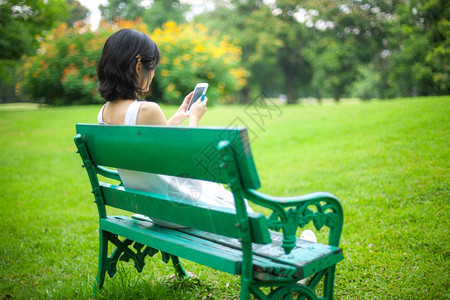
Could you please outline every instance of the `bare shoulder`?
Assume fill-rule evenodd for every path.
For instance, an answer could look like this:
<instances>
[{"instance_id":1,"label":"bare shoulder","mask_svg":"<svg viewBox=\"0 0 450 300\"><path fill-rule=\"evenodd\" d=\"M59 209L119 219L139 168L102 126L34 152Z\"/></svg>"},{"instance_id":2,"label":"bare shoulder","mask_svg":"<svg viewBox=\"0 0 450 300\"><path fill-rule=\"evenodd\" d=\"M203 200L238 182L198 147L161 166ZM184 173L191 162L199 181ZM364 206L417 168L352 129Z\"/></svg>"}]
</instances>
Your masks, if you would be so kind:
<instances>
[{"instance_id":1,"label":"bare shoulder","mask_svg":"<svg viewBox=\"0 0 450 300\"><path fill-rule=\"evenodd\" d=\"M144 101L141 105L138 115L137 122L138 125L167 125L167 121L161 108L158 104L154 102Z\"/></svg>"},{"instance_id":2,"label":"bare shoulder","mask_svg":"<svg viewBox=\"0 0 450 300\"><path fill-rule=\"evenodd\" d=\"M153 113L162 112L161 108L160 107L157 103L148 101L143 101L140 108L140 113Z\"/></svg>"}]
</instances>

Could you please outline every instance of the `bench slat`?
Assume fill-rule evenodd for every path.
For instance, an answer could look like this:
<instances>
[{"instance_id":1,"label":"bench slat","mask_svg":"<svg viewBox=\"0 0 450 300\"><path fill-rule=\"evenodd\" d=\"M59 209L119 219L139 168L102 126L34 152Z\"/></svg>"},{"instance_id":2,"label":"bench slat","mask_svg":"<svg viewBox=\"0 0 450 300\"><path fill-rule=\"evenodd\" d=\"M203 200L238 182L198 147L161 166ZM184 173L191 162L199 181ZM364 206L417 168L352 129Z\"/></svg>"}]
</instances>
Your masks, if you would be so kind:
<instances>
[{"instance_id":1,"label":"bench slat","mask_svg":"<svg viewBox=\"0 0 450 300\"><path fill-rule=\"evenodd\" d=\"M260 185L259 179L250 149L246 128L212 128L198 127L194 128L166 126L123 126L83 124L76 124L77 133L81 134L88 148L89 153L94 165L133 170L151 173L193 178L223 183L228 183L226 171L220 168L220 156L217 146L220 141L228 140L236 156L243 184L247 188L259 189Z\"/></svg>"},{"instance_id":2,"label":"bench slat","mask_svg":"<svg viewBox=\"0 0 450 300\"><path fill-rule=\"evenodd\" d=\"M188 259L231 274L240 274L240 266L241 260L234 249L224 247L183 233L175 230L159 226L149 222L139 221L121 216L110 216L106 219L100 219L100 229L106 230L112 233L132 240L171 254Z\"/></svg>"},{"instance_id":3,"label":"bench slat","mask_svg":"<svg viewBox=\"0 0 450 300\"><path fill-rule=\"evenodd\" d=\"M167 195L162 195L130 189L105 183L101 183L101 189L104 199L106 205L124 210L175 223L189 227L230 237L239 238L241 234L236 226L237 222L235 211L229 208L219 207L209 207L204 204L196 204L188 202L183 199L175 199ZM265 216L259 213L248 213L251 228L253 242L258 243L266 244L271 242Z\"/></svg>"},{"instance_id":4,"label":"bench slat","mask_svg":"<svg viewBox=\"0 0 450 300\"><path fill-rule=\"evenodd\" d=\"M282 247L282 242L283 236L281 233L270 231L272 243L265 245L252 244L254 257L263 257L282 264L294 266L297 270L296 277L307 277L323 269L331 266L343 260L342 248L331 246L325 244L306 241L299 238L296 239L296 244L291 253L286 255ZM188 228L184 228L179 230L220 244L225 246L240 250L242 244L236 238L228 238L211 233L196 230Z\"/></svg>"}]
</instances>

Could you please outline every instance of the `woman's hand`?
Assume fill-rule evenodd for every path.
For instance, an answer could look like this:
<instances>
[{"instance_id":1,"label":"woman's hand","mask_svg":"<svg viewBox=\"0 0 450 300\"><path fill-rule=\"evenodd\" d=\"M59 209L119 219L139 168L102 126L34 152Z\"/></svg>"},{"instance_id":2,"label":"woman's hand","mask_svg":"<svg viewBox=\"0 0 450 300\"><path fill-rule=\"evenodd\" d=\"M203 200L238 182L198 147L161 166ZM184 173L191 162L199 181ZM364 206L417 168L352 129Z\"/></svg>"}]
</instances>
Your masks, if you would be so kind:
<instances>
[{"instance_id":1,"label":"woman's hand","mask_svg":"<svg viewBox=\"0 0 450 300\"><path fill-rule=\"evenodd\" d=\"M198 123L205 113L207 109L206 106L208 98L207 100L206 96L203 100L199 99L194 103L191 106L188 114L190 119L189 122L189 126L192 127L198 126Z\"/></svg>"},{"instance_id":2,"label":"woman's hand","mask_svg":"<svg viewBox=\"0 0 450 300\"><path fill-rule=\"evenodd\" d=\"M189 102L193 95L193 92L191 92L185 97L182 103L175 114L168 120L168 125L177 126L181 124L188 116L188 114L186 114L186 110L188 106Z\"/></svg>"}]
</instances>

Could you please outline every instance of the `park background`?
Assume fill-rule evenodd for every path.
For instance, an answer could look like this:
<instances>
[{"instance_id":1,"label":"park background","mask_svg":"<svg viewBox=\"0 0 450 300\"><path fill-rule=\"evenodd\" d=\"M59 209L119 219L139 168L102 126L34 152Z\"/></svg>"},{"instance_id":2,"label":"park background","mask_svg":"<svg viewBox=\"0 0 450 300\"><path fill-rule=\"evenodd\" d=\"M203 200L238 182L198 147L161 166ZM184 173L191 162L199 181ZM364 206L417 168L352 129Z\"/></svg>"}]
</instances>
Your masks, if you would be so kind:
<instances>
[{"instance_id":1,"label":"park background","mask_svg":"<svg viewBox=\"0 0 450 300\"><path fill-rule=\"evenodd\" d=\"M443 0L374 1L280 0L255 0L193 1L204 4L204 9L193 14L189 2L176 0L172 1L111 0L100 7L102 21L95 30L87 23L89 11L76 0L14 0L0 2L1 13L0 76L1 102L31 101L51 105L95 104L103 102L96 92L96 65L104 42L109 35L121 28L134 28L150 35L157 43L162 53L162 61L156 72L150 99L160 103L175 104L201 80L210 83L208 95L212 103L248 103L262 92L271 97L282 96L290 105L302 98L309 98L318 101L328 97L340 102L341 98L380 99L434 95L446 95L450 93L449 76L450 4Z\"/></svg>"},{"instance_id":2,"label":"park background","mask_svg":"<svg viewBox=\"0 0 450 300\"><path fill-rule=\"evenodd\" d=\"M104 19L94 31L86 21L88 10L75 1L47 0L0 1L0 102L0 139L1 183L0 238L5 242L0 248L0 296L4 298L89 298L96 271L97 248L96 213L86 179L73 145L74 124L79 122L94 123L102 102L97 93L96 64L106 37L121 28L133 28L147 33L156 41L163 55L148 99L160 103L168 117L199 80L211 83L208 93L211 105L202 125L230 125L243 120L253 140L252 148L265 192L273 195L288 196L323 190L336 194L343 204L345 219L341 245L346 259L337 266L336 299L449 299L449 179L449 95L449 4L445 1L202 1L207 9L193 16L188 1L110 1L100 8ZM103 298L199 299L236 297L239 289L239 279L190 263L185 267L200 276L200 282L173 282L164 276L172 273L170 266L151 260L141 275L123 263L120 275L106 282ZM264 125L252 123L245 114L261 102L277 109L260 111Z\"/></svg>"}]
</instances>

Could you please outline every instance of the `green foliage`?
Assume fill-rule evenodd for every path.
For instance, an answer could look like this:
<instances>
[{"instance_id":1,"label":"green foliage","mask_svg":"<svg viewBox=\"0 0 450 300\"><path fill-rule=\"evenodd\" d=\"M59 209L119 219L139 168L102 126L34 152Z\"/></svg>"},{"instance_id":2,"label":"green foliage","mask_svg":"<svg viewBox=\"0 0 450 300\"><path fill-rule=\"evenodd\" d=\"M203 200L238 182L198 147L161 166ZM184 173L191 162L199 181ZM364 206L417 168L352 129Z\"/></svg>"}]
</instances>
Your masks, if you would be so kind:
<instances>
[{"instance_id":1,"label":"green foliage","mask_svg":"<svg viewBox=\"0 0 450 300\"><path fill-rule=\"evenodd\" d=\"M15 70L20 67L20 62L15 60L0 60L0 89L2 92L0 95L0 102L11 102L18 99L16 95L14 87L17 81L16 73Z\"/></svg>"},{"instance_id":2,"label":"green foliage","mask_svg":"<svg viewBox=\"0 0 450 300\"><path fill-rule=\"evenodd\" d=\"M369 64L370 65L361 65L358 70L358 76L356 80L351 84L349 94L360 99L364 100L368 100L374 98L380 99L382 97L379 93L381 89L380 87L381 83L381 77L380 73L376 71L373 65Z\"/></svg>"},{"instance_id":3,"label":"green foliage","mask_svg":"<svg viewBox=\"0 0 450 300\"><path fill-rule=\"evenodd\" d=\"M70 16L66 21L69 25L73 25L76 22L82 21L86 19L88 15L89 11L89 9L88 9L81 4L78 0L68 0L67 2L70 8Z\"/></svg>"},{"instance_id":4,"label":"green foliage","mask_svg":"<svg viewBox=\"0 0 450 300\"><path fill-rule=\"evenodd\" d=\"M99 103L102 101L96 93L97 82L96 73L96 65L101 53L101 48L108 35L112 33L112 29L95 32L91 32L85 27L70 28L64 23L57 28L51 31L42 41L37 55L29 57L23 66L24 74L24 80L19 85L20 89L26 93L32 100L38 100L42 103L53 105L88 104Z\"/></svg>"},{"instance_id":5,"label":"green foliage","mask_svg":"<svg viewBox=\"0 0 450 300\"><path fill-rule=\"evenodd\" d=\"M385 47L385 43L388 35L390 11L391 7L383 1L347 1L311 0L304 4L306 9L304 18L309 19L311 28L314 32L313 40L308 46L308 58L312 59L313 69L313 77L310 89L313 94L330 95L337 101L349 91L355 90L352 86L358 78L358 70L367 69L365 65L370 65L380 61L379 56ZM372 71L379 73L378 68ZM373 85L379 89L378 84Z\"/></svg>"},{"instance_id":6,"label":"green foliage","mask_svg":"<svg viewBox=\"0 0 450 300\"><path fill-rule=\"evenodd\" d=\"M346 90L351 83L354 82L357 76L357 69L358 65L353 54L354 49L352 44L347 42L339 43L333 39L326 38L321 41L323 46L318 48L308 49L307 52L315 58L313 65L315 68L315 72L313 73L312 90L316 94L322 94L331 93L335 101L339 101L343 97Z\"/></svg>"},{"instance_id":7,"label":"green foliage","mask_svg":"<svg viewBox=\"0 0 450 300\"><path fill-rule=\"evenodd\" d=\"M227 33L240 40L243 50L243 63L250 72L249 85L242 90L263 90L272 94L278 92L287 93L291 101L301 93L319 97L332 95L336 101L354 91L355 81L362 80L358 71L370 69L381 81L373 84L371 94L383 97L441 94L449 94L449 27L450 7L446 0L382 1L365 0L353 1L311 0L305 1L279 0L269 4L262 1L243 0L231 0L224 4L216 3L217 7L214 11L198 16L197 20L205 20L208 27ZM359 90L355 96L366 94Z\"/></svg>"},{"instance_id":8,"label":"green foliage","mask_svg":"<svg viewBox=\"0 0 450 300\"><path fill-rule=\"evenodd\" d=\"M157 28L161 28L164 24L170 21L180 24L185 22L184 14L189 11L190 6L188 4L182 3L178 0L154 0L152 4L148 9L144 10L141 17L143 22L152 30Z\"/></svg>"},{"instance_id":9,"label":"green foliage","mask_svg":"<svg viewBox=\"0 0 450 300\"><path fill-rule=\"evenodd\" d=\"M199 24L177 25L173 22L166 23L162 29L156 29L152 34L148 33L146 25L140 22L122 20L117 22L106 23L94 33L85 26L70 28L64 23L43 38L37 55L29 57L23 66L24 80L19 84L19 88L33 100L52 105L90 104L103 102L96 91L97 83L96 67L105 39L120 28L132 28L147 33L155 40L162 52L162 61L156 72L153 87L153 97L167 103L180 103L184 96L191 92L197 82L209 82L208 98L214 103L219 99L226 100L229 95L240 88L245 84L246 71L239 67L241 51L239 47L233 45L225 39L219 39L217 35L209 32L207 28Z\"/></svg>"},{"instance_id":10,"label":"green foliage","mask_svg":"<svg viewBox=\"0 0 450 300\"><path fill-rule=\"evenodd\" d=\"M288 94L289 103L294 103L299 96L334 97L336 101L345 96L382 97L429 95L442 95L450 93L450 76L448 66L450 62L450 6L446 0L377 1L369 0L353 1L309 0L300 2L293 0L279 0L270 2L249 0L231 0L227 1L214 1L214 8L196 16L195 20L210 29L207 33L198 32L242 48L242 58L239 63L248 73L235 74L235 78L246 78L245 84L236 84L231 82L222 67L213 67L215 76L221 76L226 85L223 95L211 89L214 97L230 100L229 94L241 90L240 99L247 102L262 91L268 94ZM37 44L36 35L57 21L67 19L67 12L62 9L60 0L43 1L37 0L18 1L1 1L0 35L0 57L16 60L23 54L33 54ZM185 15L190 6L178 0L163 1L155 0L148 7L141 1L110 0L101 7L104 19L111 21L121 18L142 20L149 32L155 32L170 21L180 24L185 23ZM158 76L153 84L154 96L163 98L167 95L167 102L172 103L176 97L191 89L181 76L176 67L162 64L175 78L177 87L169 86L166 76ZM29 3L35 13L11 13L13 5L19 3ZM178 53L162 53L167 57L172 57L169 64L181 55L190 54L197 59L195 53L173 46ZM194 82L200 78L209 79L205 74L197 75L185 69L181 73L192 77ZM0 77L3 78L13 70L8 62L4 62L0 70L7 70ZM12 82L8 82L7 94L12 94ZM381 82L369 84L370 77ZM360 70L369 70L374 77L368 75ZM371 88L370 95L361 90ZM179 37L185 45L193 46ZM231 69L236 69L237 65L232 62Z\"/></svg>"},{"instance_id":11,"label":"green foliage","mask_svg":"<svg viewBox=\"0 0 450 300\"><path fill-rule=\"evenodd\" d=\"M439 44L426 55L425 59L427 63L431 66L434 71L433 76L433 81L437 88L440 93L445 94L450 94L450 72L448 67L450 63L450 21L446 19L441 19L438 23L435 30L438 30L440 35L444 37Z\"/></svg>"},{"instance_id":12,"label":"green foliage","mask_svg":"<svg viewBox=\"0 0 450 300\"><path fill-rule=\"evenodd\" d=\"M396 6L397 21L392 28L391 32L398 40L392 54L389 66L389 82L391 87L389 91L391 96L405 95L410 96L436 94L448 94L450 90L448 66L450 62L449 48L450 42L449 26L450 8L448 1L440 0L430 0L426 1L412 1Z\"/></svg>"},{"instance_id":13,"label":"green foliage","mask_svg":"<svg viewBox=\"0 0 450 300\"><path fill-rule=\"evenodd\" d=\"M391 87L388 92L391 97L405 95L414 96L423 95L431 93L433 88L432 73L431 69L423 59L432 48L425 37L421 36L412 37L402 43L403 50L393 52L390 58L388 81Z\"/></svg>"},{"instance_id":14,"label":"green foliage","mask_svg":"<svg viewBox=\"0 0 450 300\"><path fill-rule=\"evenodd\" d=\"M26 54L31 54L37 44L35 37L43 31L51 28L59 22L67 17L69 13L69 8L65 1L61 0L13 0L9 1L0 1L0 36L2 37L0 41L0 60L5 59L17 60Z\"/></svg>"},{"instance_id":15,"label":"green foliage","mask_svg":"<svg viewBox=\"0 0 450 300\"><path fill-rule=\"evenodd\" d=\"M103 19L107 21L116 21L120 19L131 20L141 19L151 31L155 30L157 28L161 28L163 24L172 21L178 24L184 23L185 19L184 14L188 11L190 6L188 4L182 3L178 0L153 0L150 6L146 6L142 1L109 0L107 4L103 5L100 5L100 9Z\"/></svg>"},{"instance_id":16,"label":"green foliage","mask_svg":"<svg viewBox=\"0 0 450 300\"><path fill-rule=\"evenodd\" d=\"M448 271L450 267L448 258L450 197L448 172L450 165L448 144L450 128L448 120L450 96L436 98L400 99L393 101L370 101L360 104L308 106L281 106L282 114L267 118L263 129L249 119L245 119L249 130L252 150L262 183L262 192L282 196L297 195L317 191L332 191L343 203L345 219L341 243L345 258L337 267L335 299L449 299ZM0 248L0 298L25 299L88 299L91 295L97 268L98 242L98 216L90 186L74 145L75 123L95 123L100 105L80 107L47 108L30 110L0 107L0 179L2 183L2 195L0 199L0 240L5 241ZM168 277L174 273L173 266L164 264L157 256L148 260L142 273L136 272L131 263L119 262L115 278L106 278L105 290L99 295L98 299L234 299L239 293L239 277L234 277L182 259L184 267L200 277L200 282L178 282ZM228 126L238 117L246 118L245 111L253 107L219 105L208 110L201 125ZM169 116L177 108L162 106Z\"/></svg>"},{"instance_id":17,"label":"green foliage","mask_svg":"<svg viewBox=\"0 0 450 300\"><path fill-rule=\"evenodd\" d=\"M391 2L393 1L346 1L310 0L305 3L305 7L310 9L308 13L317 11L313 14L315 22L331 21L332 25L318 35L318 42L322 39L334 39L337 47L347 49L345 56L347 62L352 64L343 64L338 76L349 79L341 81L339 89L344 92L356 78L355 70L371 68L381 79L381 84L374 84L378 95L391 97L398 96L412 96L449 93L448 68L449 61L448 48L448 19L450 15L450 8L447 1L437 0L422 0ZM328 54L328 49L321 51L324 55L316 55L318 59L325 58ZM334 78L319 76L322 80L334 82ZM314 76L321 71L314 67ZM321 64L314 61L314 65L318 66Z\"/></svg>"},{"instance_id":18,"label":"green foliage","mask_svg":"<svg viewBox=\"0 0 450 300\"><path fill-rule=\"evenodd\" d=\"M309 83L311 75L310 63L305 59L303 51L309 39L309 35L304 24L297 22L293 16L295 5L275 15L269 6L253 1L231 1L231 5L219 6L216 10L199 15L195 20L200 20L210 27L217 30L223 34L229 35L238 40L243 49L243 66L250 71L249 84L243 91L245 100L249 101L249 91L278 93L282 92L287 93L289 102L295 102L300 91ZM222 21L227 18L227 22Z\"/></svg>"},{"instance_id":19,"label":"green foliage","mask_svg":"<svg viewBox=\"0 0 450 300\"><path fill-rule=\"evenodd\" d=\"M103 19L107 21L116 21L122 19L134 20L141 16L144 10L144 9L141 5L141 0L129 0L125 1L121 0L108 0L108 4L99 6Z\"/></svg>"},{"instance_id":20,"label":"green foliage","mask_svg":"<svg viewBox=\"0 0 450 300\"><path fill-rule=\"evenodd\" d=\"M9 102L19 100L15 92L14 87L17 81L15 71L20 64L20 60L23 56L34 54L38 46L38 41L36 37L45 31L49 30L59 22L64 20L69 14L69 8L65 1L61 0L51 0L47 1L41 0L10 0L6 1L0 1L0 88L2 92L0 95L0 102Z\"/></svg>"},{"instance_id":21,"label":"green foliage","mask_svg":"<svg viewBox=\"0 0 450 300\"><path fill-rule=\"evenodd\" d=\"M280 14L277 15L274 24L277 31L276 39L279 43L279 48L276 52L277 62L285 78L285 90L287 94L288 103L295 103L298 98L301 88L305 91L304 87L310 84L312 73L311 62L306 60L305 54L305 50L312 37L311 32L305 25L297 21L295 17L296 6L294 1L290 0L288 1L279 1L280 7L283 7Z\"/></svg>"}]
</instances>

